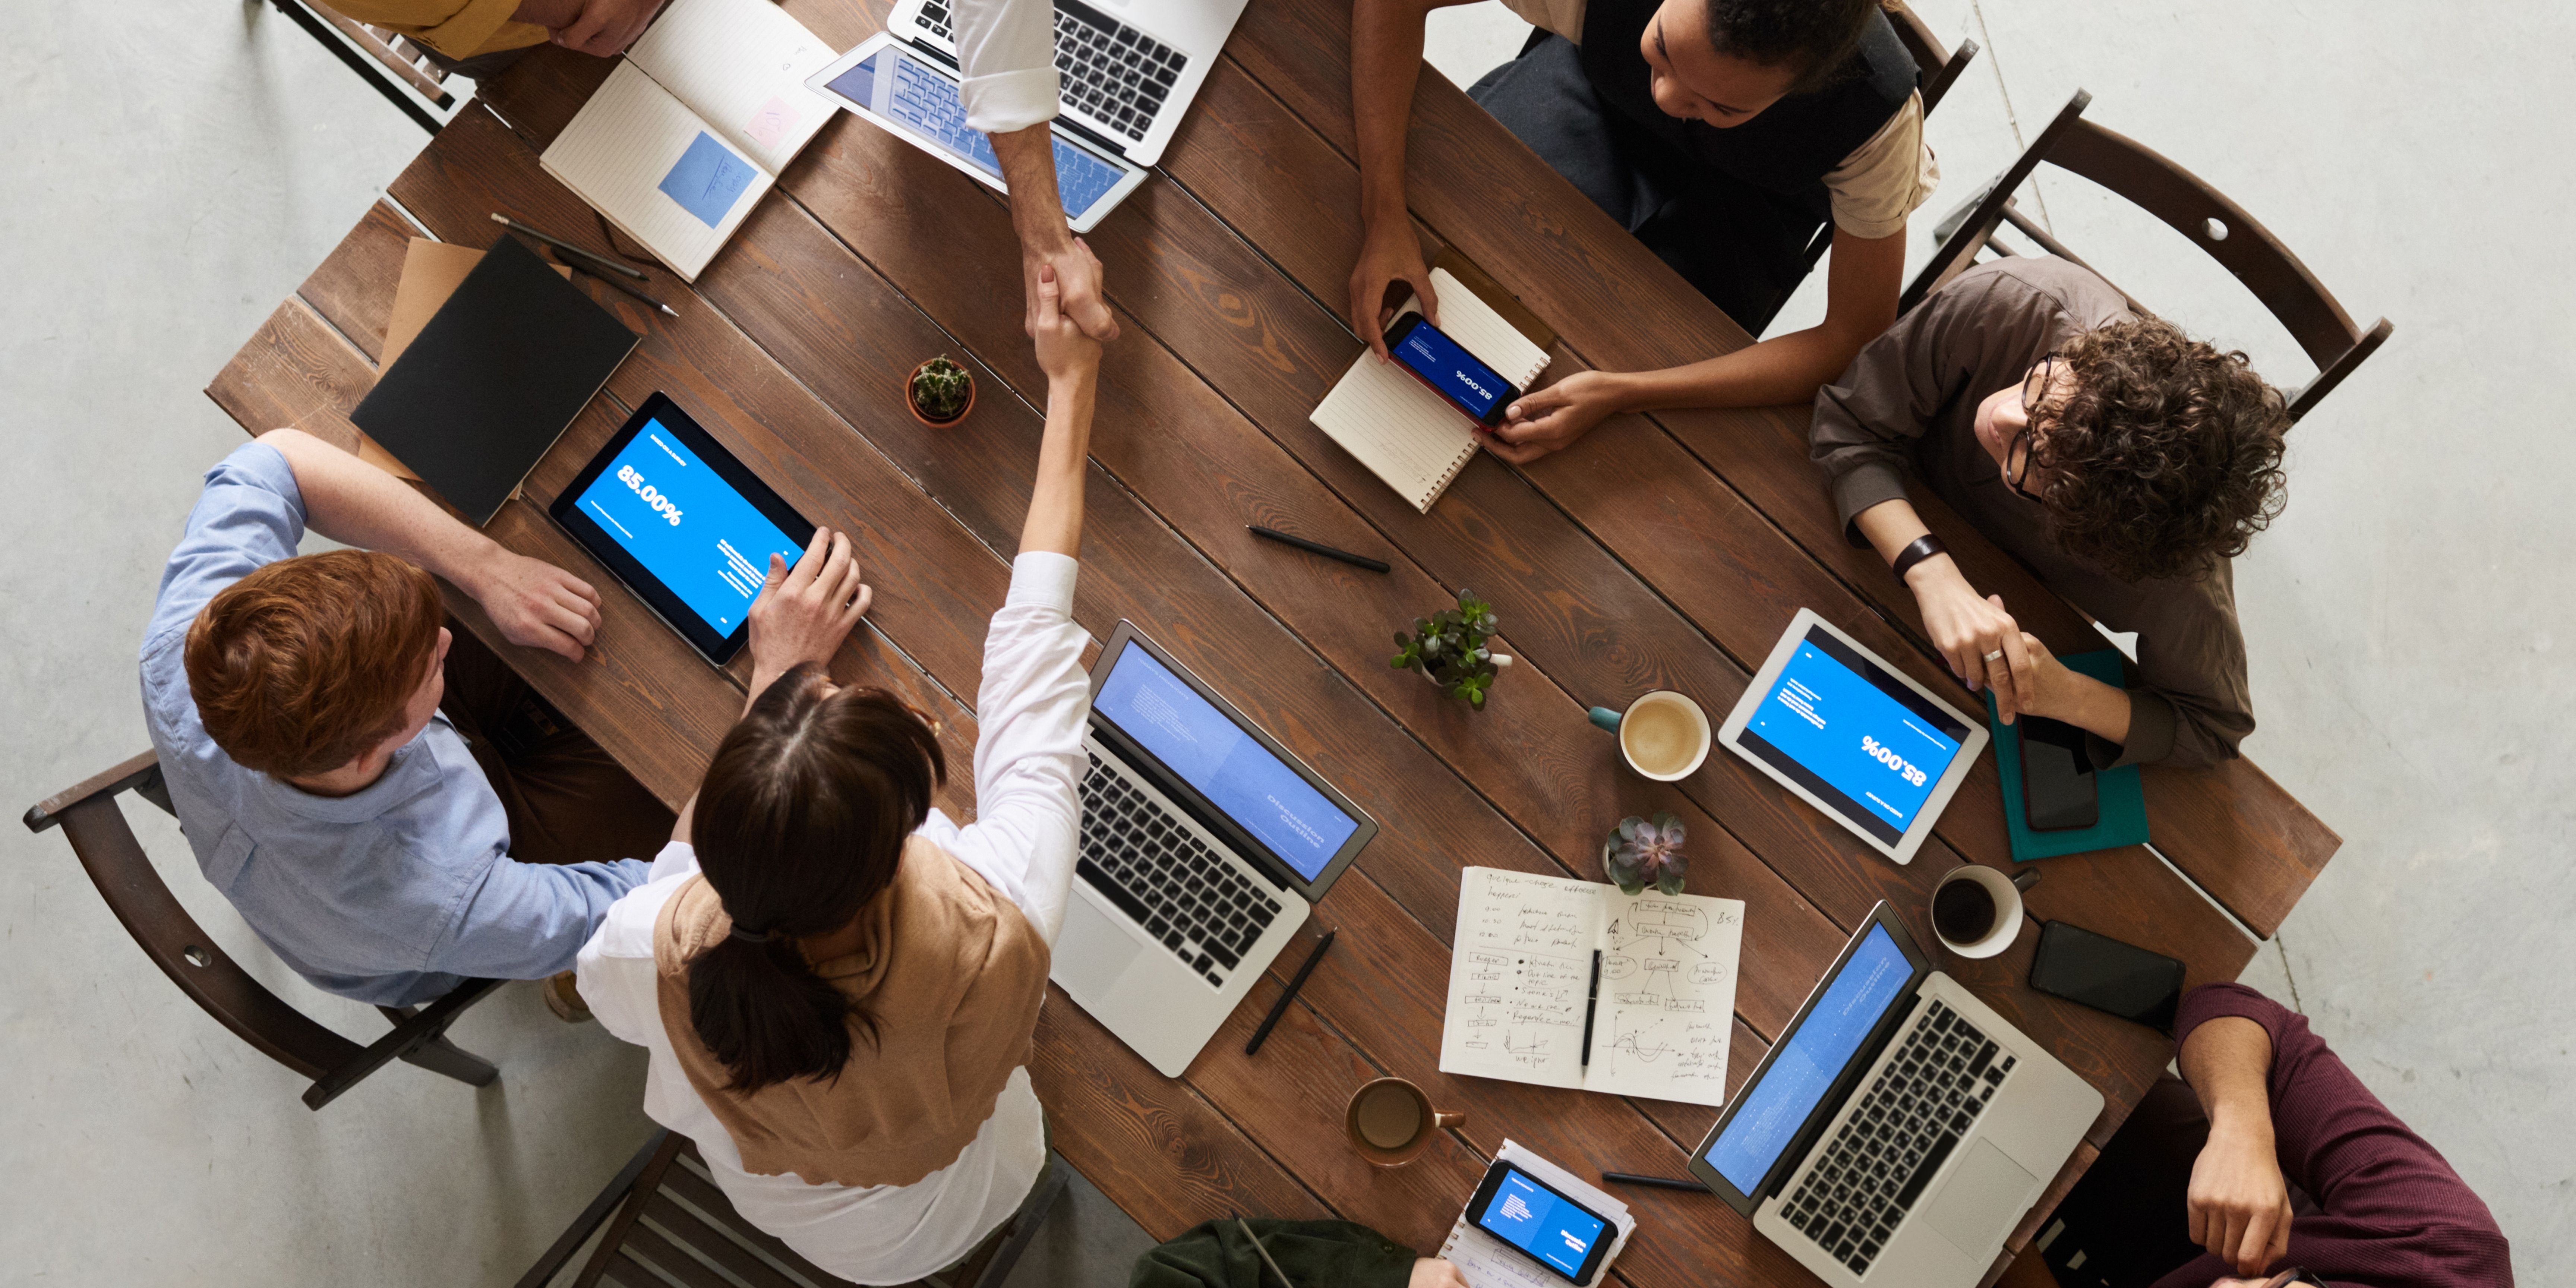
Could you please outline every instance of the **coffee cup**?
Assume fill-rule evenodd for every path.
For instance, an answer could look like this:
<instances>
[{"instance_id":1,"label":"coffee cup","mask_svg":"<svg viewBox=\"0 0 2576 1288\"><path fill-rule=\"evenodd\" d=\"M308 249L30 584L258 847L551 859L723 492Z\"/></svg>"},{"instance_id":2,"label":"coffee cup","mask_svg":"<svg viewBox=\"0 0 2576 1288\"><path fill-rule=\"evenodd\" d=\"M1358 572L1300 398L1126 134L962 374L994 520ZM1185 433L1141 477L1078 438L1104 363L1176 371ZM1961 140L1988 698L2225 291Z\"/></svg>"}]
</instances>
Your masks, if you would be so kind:
<instances>
[{"instance_id":1,"label":"coffee cup","mask_svg":"<svg viewBox=\"0 0 2576 1288\"><path fill-rule=\"evenodd\" d=\"M1593 724L1619 736L1622 755L1631 769L1648 779L1672 782L1686 777L1702 766L1712 743L1711 726L1704 711L1689 696L1669 690L1654 690L1634 700L1623 713L1593 706L1587 715Z\"/></svg>"},{"instance_id":2,"label":"coffee cup","mask_svg":"<svg viewBox=\"0 0 2576 1288\"><path fill-rule=\"evenodd\" d=\"M1935 934L1945 949L1968 959L1990 958L2004 952L2016 938L2023 919L2022 893L2040 880L2040 870L2031 867L2009 877L1996 869L1969 862L1949 872L1936 884L1931 905L1931 919Z\"/></svg>"},{"instance_id":3,"label":"coffee cup","mask_svg":"<svg viewBox=\"0 0 2576 1288\"><path fill-rule=\"evenodd\" d=\"M1389 1168L1404 1166L1426 1149L1442 1130L1463 1125L1466 1114L1435 1111L1422 1088L1403 1078L1387 1077L1366 1082L1352 1095L1346 1114L1346 1131L1353 1148L1372 1165Z\"/></svg>"}]
</instances>

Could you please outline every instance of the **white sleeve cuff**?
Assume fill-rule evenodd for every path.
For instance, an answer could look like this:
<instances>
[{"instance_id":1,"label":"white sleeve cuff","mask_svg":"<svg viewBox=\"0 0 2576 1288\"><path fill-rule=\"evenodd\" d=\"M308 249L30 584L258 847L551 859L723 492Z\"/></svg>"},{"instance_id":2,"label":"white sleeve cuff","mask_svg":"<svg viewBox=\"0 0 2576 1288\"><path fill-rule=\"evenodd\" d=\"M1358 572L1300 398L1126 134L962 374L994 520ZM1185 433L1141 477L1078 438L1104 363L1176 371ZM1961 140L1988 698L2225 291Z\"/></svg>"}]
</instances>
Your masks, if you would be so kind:
<instances>
[{"instance_id":1,"label":"white sleeve cuff","mask_svg":"<svg viewBox=\"0 0 2576 1288\"><path fill-rule=\"evenodd\" d=\"M961 83L961 95L970 128L989 134L1008 133L1053 120L1059 113L1060 80L1058 71L1050 65L965 78Z\"/></svg>"},{"instance_id":2,"label":"white sleeve cuff","mask_svg":"<svg viewBox=\"0 0 2576 1288\"><path fill-rule=\"evenodd\" d=\"M1079 565L1075 558L1051 551L1032 551L1018 554L1004 608L1045 607L1069 617L1072 609Z\"/></svg>"}]
</instances>

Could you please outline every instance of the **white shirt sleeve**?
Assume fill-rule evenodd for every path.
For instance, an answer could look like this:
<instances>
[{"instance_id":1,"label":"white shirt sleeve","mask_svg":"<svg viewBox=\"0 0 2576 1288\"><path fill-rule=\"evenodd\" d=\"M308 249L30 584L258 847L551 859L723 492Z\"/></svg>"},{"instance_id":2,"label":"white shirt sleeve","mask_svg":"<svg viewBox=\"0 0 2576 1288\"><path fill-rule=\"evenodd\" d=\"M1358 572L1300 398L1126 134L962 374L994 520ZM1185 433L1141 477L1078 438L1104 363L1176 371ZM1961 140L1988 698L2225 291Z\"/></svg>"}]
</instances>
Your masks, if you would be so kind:
<instances>
[{"instance_id":1,"label":"white shirt sleeve","mask_svg":"<svg viewBox=\"0 0 2576 1288\"><path fill-rule=\"evenodd\" d=\"M935 810L921 831L983 877L1022 910L1051 946L1061 930L1078 850L1080 812L1079 785L1088 764L1082 745L1089 705L1089 678L1080 661L1090 636L1070 618L1078 564L1066 555L1031 551L1018 556L1005 605L990 625L977 708L981 731L975 754L976 820L961 828Z\"/></svg>"},{"instance_id":2,"label":"white shirt sleeve","mask_svg":"<svg viewBox=\"0 0 2576 1288\"><path fill-rule=\"evenodd\" d=\"M1006 133L1052 120L1059 112L1059 74L1055 67L1054 0L952 0L955 34L962 72L961 95L970 128L988 133Z\"/></svg>"},{"instance_id":3,"label":"white shirt sleeve","mask_svg":"<svg viewBox=\"0 0 2576 1288\"><path fill-rule=\"evenodd\" d=\"M660 911L680 886L700 871L691 845L674 840L653 859L649 880L616 900L577 957L575 981L582 998L607 1032L624 1041L651 1049L661 1032L653 936Z\"/></svg>"}]
</instances>

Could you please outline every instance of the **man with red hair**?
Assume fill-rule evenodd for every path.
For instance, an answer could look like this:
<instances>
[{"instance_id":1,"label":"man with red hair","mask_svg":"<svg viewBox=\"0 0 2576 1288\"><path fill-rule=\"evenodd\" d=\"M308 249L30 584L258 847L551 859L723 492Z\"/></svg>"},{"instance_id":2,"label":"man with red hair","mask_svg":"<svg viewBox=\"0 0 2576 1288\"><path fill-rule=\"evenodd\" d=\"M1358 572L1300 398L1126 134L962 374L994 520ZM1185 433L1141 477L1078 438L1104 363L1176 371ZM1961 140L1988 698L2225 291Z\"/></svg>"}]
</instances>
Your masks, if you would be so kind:
<instances>
[{"instance_id":1,"label":"man with red hair","mask_svg":"<svg viewBox=\"0 0 2576 1288\"><path fill-rule=\"evenodd\" d=\"M642 860L670 835L672 814L476 641L449 631L437 577L476 599L509 642L580 660L599 623L596 591L563 570L506 551L385 472L304 433L280 428L237 450L214 468L167 565L139 659L148 727L184 832L204 873L280 958L320 989L392 1007L432 1000L468 977L567 979L576 954L610 904L647 874ZM306 528L359 548L296 555ZM576 994L558 982L547 1001L564 1018L583 1018Z\"/></svg>"}]
</instances>

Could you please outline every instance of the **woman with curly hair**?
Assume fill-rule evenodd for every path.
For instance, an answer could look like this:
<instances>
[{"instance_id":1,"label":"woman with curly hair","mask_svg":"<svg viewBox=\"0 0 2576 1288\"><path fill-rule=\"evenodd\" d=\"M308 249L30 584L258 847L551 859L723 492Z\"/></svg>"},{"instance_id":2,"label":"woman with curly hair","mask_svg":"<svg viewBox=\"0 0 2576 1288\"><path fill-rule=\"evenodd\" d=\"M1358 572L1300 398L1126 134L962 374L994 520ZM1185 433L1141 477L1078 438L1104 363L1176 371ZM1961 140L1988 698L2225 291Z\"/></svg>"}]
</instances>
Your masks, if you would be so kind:
<instances>
[{"instance_id":1,"label":"woman with curly hair","mask_svg":"<svg viewBox=\"0 0 2576 1288\"><path fill-rule=\"evenodd\" d=\"M2161 320L2132 313L2123 294L2089 271L2060 259L2014 257L1968 270L1895 324L1817 396L1810 453L1826 474L1849 539L1874 547L1915 594L1931 641L1970 688L1991 687L2003 721L2031 713L2085 729L2095 766L2157 762L2201 766L2232 758L2253 725L2230 563L2282 509L2285 400L2235 352L2222 352ZM2070 671L2018 626L2002 599L1973 588L1907 499L1907 470L2064 598L2110 628L2138 633L2135 685L2124 690Z\"/></svg>"}]
</instances>

